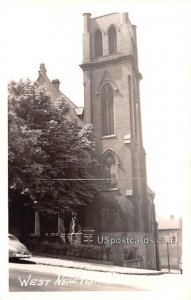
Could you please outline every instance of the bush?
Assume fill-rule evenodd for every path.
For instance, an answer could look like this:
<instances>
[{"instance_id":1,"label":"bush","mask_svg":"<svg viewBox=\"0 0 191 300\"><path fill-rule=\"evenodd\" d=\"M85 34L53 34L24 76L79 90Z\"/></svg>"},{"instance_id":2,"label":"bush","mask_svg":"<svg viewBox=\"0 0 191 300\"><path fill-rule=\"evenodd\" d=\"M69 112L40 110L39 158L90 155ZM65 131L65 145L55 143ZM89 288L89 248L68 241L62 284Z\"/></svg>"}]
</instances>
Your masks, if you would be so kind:
<instances>
[{"instance_id":1,"label":"bush","mask_svg":"<svg viewBox=\"0 0 191 300\"><path fill-rule=\"evenodd\" d=\"M28 249L29 247L30 251L35 250L40 248L40 241L36 239L32 239L28 240L27 238L24 243L27 247Z\"/></svg>"},{"instance_id":2,"label":"bush","mask_svg":"<svg viewBox=\"0 0 191 300\"><path fill-rule=\"evenodd\" d=\"M73 244L61 244L58 242L50 242L46 240L41 242L36 240L32 240L30 243L31 247L31 250L47 254L56 254L69 256L78 258L97 259L101 260L103 259L107 259L106 253L108 250L103 246L93 245Z\"/></svg>"},{"instance_id":3,"label":"bush","mask_svg":"<svg viewBox=\"0 0 191 300\"><path fill-rule=\"evenodd\" d=\"M79 245L69 244L71 245L67 245L67 255L77 257L83 258L96 259L101 259L102 255L102 250L100 246L92 245Z\"/></svg>"}]
</instances>

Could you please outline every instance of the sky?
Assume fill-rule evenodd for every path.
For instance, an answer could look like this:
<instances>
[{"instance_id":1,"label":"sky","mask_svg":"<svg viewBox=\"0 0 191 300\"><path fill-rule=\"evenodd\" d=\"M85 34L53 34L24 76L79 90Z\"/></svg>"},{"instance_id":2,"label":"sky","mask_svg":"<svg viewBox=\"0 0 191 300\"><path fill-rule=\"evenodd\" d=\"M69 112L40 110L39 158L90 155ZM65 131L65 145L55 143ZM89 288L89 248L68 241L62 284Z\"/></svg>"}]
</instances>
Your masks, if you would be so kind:
<instances>
[{"instance_id":1,"label":"sky","mask_svg":"<svg viewBox=\"0 0 191 300\"><path fill-rule=\"evenodd\" d=\"M140 84L143 136L143 141L147 156L147 168L148 184L155 193L156 214L163 216L169 216L173 214L178 217L182 216L191 212L191 207L188 200L189 194L191 144L190 139L190 101L191 91L189 85L191 77L191 54L190 36L191 20L190 16L191 10L191 1L161 1L95 0L86 1L48 0L27 0L0 0L0 59L1 65L0 76L2 100L1 105L1 132L4 143L1 149L1 155L6 170L7 117L7 84L9 80L17 80L28 77L32 80L36 80L40 63L45 63L48 77L52 80L57 78L61 81L60 90L78 106L83 106L83 73L79 66L82 62L83 12L90 12L93 17L114 12L128 12L131 23L137 26L137 35L139 62L139 69L143 77ZM2 182L6 184L5 178L3 174Z\"/></svg>"}]
</instances>

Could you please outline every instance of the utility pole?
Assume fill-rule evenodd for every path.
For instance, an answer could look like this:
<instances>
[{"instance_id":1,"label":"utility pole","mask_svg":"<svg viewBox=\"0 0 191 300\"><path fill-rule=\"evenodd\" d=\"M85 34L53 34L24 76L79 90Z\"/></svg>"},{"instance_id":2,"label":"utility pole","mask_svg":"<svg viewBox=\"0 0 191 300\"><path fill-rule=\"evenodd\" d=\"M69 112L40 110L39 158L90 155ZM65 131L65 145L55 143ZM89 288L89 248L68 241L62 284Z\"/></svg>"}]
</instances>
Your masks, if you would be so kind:
<instances>
[{"instance_id":1,"label":"utility pole","mask_svg":"<svg viewBox=\"0 0 191 300\"><path fill-rule=\"evenodd\" d=\"M170 263L169 252L169 248L168 237L167 240L167 256L168 268L168 272L170 272Z\"/></svg>"}]
</instances>

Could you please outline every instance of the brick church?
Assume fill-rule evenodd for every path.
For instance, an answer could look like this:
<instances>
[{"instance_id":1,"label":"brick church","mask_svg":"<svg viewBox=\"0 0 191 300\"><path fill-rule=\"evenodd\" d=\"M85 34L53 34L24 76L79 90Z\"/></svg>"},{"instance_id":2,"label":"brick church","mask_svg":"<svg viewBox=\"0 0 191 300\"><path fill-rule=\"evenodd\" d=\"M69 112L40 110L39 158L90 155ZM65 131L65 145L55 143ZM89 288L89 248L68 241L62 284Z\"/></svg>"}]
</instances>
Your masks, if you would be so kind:
<instances>
[{"instance_id":1,"label":"brick church","mask_svg":"<svg viewBox=\"0 0 191 300\"><path fill-rule=\"evenodd\" d=\"M41 63L38 80L39 84L45 86L52 98L62 96L70 107L71 117L76 119L81 124L93 124L96 136L96 153L91 162L94 170L98 177L102 178L102 194L84 209L84 226L93 228L98 236L122 237L126 236L143 238L148 236L152 238L157 237L157 224L155 218L154 194L147 184L145 153L143 144L139 84L142 77L138 67L136 28L130 21L127 13L114 13L93 18L89 12L83 15L84 21L83 46L83 60L80 66L83 72L84 96L84 108L79 108L59 90L59 79L51 80L47 77L45 65ZM157 269L157 248L155 244L143 243L139 245L125 245L126 249L131 249L139 257L143 257L143 268ZM39 221L38 212L35 212L35 235L39 234ZM63 221L59 216L55 231L64 230Z\"/></svg>"},{"instance_id":2,"label":"brick church","mask_svg":"<svg viewBox=\"0 0 191 300\"><path fill-rule=\"evenodd\" d=\"M141 118L139 83L142 77L138 67L136 28L130 21L127 13L114 13L94 18L88 13L84 13L84 20L83 47L83 60L81 67L83 71L84 95L84 122L93 124L97 137L95 161L98 161L106 178L110 178L110 180L105 182L101 198L97 199L89 209L87 214L87 224L96 229L97 232L106 232L109 234L114 232L132 234L132 236L143 236L145 232L151 236L155 236L157 231L155 217L154 194L151 189L147 187L147 180L145 156L145 151L143 145ZM145 266L153 268L156 266L156 249L150 245L147 246L143 245L141 251L145 252Z\"/></svg>"}]
</instances>

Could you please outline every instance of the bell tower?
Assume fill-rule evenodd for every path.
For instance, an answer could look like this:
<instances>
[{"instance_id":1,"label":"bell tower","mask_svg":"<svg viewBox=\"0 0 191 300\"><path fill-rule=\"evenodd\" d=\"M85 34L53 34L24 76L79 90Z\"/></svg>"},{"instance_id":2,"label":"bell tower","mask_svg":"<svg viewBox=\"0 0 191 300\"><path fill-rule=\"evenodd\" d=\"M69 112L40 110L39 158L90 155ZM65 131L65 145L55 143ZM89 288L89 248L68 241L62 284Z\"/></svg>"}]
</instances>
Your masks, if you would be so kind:
<instances>
[{"instance_id":1,"label":"bell tower","mask_svg":"<svg viewBox=\"0 0 191 300\"><path fill-rule=\"evenodd\" d=\"M132 25L130 21L127 13L114 13L93 18L90 13L84 13L84 20L83 47L83 63L80 65L83 71L84 89L84 122L93 124L97 138L96 143L96 159L100 168L100 176L103 181L103 199L97 202L100 212L98 217L100 226L96 227L98 231L113 231L114 229L109 222L109 214L113 215L112 219L116 218L116 231L120 231L149 232L153 231L152 224L154 218L153 203L150 210L149 205L146 174L145 155L142 139L141 114L140 103L139 83L142 77L139 71L138 64L136 26Z\"/></svg>"}]
</instances>

